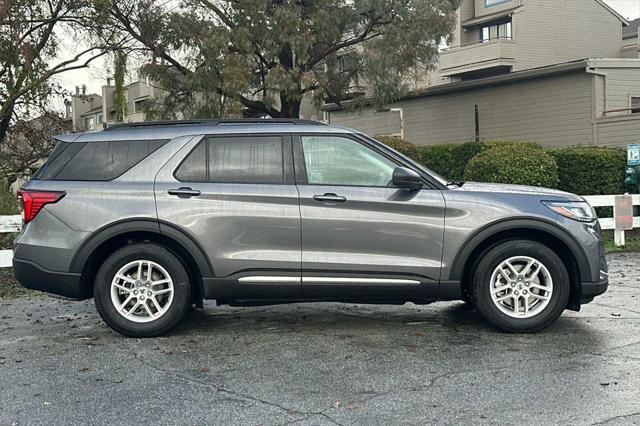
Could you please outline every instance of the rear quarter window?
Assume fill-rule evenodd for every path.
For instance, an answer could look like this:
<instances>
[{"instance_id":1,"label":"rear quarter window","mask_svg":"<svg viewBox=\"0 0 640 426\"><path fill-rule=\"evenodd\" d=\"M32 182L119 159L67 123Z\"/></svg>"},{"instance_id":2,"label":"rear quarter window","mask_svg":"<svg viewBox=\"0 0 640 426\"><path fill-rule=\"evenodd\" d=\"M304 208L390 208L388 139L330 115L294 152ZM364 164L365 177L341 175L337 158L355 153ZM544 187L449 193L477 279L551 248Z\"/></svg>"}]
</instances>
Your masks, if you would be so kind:
<instances>
[{"instance_id":1,"label":"rear quarter window","mask_svg":"<svg viewBox=\"0 0 640 426\"><path fill-rule=\"evenodd\" d=\"M119 177L153 152L165 144L168 140L143 140L139 141L112 141L81 143L70 143L60 142L55 148L47 161L33 178L37 180L63 180L86 181L107 181Z\"/></svg>"}]
</instances>

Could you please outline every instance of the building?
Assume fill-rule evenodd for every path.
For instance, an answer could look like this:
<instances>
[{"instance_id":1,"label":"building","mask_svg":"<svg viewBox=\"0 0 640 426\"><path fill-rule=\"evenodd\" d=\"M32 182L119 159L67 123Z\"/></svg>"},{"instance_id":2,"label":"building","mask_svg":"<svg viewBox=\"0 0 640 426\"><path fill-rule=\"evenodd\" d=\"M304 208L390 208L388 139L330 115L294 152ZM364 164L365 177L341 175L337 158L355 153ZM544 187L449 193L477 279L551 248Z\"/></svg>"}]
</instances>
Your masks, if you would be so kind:
<instances>
[{"instance_id":1,"label":"building","mask_svg":"<svg viewBox=\"0 0 640 426\"><path fill-rule=\"evenodd\" d=\"M116 87L111 84L111 79L107 79L107 85L102 86L101 94L86 94L86 86L76 87L76 91L66 103L66 116L71 122L72 128L78 131L86 131L101 130L107 126L116 123L116 114L114 103ZM164 95L164 91L156 87L147 80L140 80L127 85L124 89L126 105L122 122L138 122L145 121L145 104Z\"/></svg>"},{"instance_id":2,"label":"building","mask_svg":"<svg viewBox=\"0 0 640 426\"><path fill-rule=\"evenodd\" d=\"M325 105L325 118L332 123L357 128L371 135L403 133L406 139L418 144L431 144L480 140L509 140L536 141L544 146L599 145L621 146L640 140L640 60L638 40L638 22L629 22L600 0L564 0L560 2L545 0L463 0L458 13L458 21L450 47L441 51L436 75L429 78L431 85L411 92L404 98L381 109L366 108L356 111L334 105Z\"/></svg>"}]
</instances>

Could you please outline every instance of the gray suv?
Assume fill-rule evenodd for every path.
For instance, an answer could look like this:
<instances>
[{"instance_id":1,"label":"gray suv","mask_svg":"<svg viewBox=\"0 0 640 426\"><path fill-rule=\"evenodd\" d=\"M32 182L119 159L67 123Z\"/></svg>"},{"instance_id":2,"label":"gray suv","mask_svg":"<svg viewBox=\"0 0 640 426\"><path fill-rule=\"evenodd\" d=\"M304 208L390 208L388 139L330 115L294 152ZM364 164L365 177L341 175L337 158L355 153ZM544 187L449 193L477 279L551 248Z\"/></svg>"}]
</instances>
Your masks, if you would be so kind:
<instances>
[{"instance_id":1,"label":"gray suv","mask_svg":"<svg viewBox=\"0 0 640 426\"><path fill-rule=\"evenodd\" d=\"M114 126L104 131L60 136L51 157L21 190L25 226L15 242L14 273L23 286L77 299L93 298L101 316L112 329L129 336L156 336L174 328L192 304L201 306L204 299L215 299L218 304L257 305L296 302L336 301L353 303L424 304L445 300L464 300L476 308L491 324L507 332L533 332L551 325L565 309L577 310L608 288L607 268L600 228L592 208L580 196L549 189L497 184L450 182L386 146L354 130L301 120L221 120L143 123Z\"/></svg>"}]
</instances>

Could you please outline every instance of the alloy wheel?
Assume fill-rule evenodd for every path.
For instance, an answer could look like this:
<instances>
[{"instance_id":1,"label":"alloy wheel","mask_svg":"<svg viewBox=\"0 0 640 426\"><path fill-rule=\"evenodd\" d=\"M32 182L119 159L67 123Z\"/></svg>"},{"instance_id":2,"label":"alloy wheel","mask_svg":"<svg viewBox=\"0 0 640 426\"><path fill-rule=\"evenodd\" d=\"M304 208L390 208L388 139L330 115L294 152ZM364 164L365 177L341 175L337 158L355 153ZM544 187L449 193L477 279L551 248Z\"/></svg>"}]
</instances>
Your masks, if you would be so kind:
<instances>
[{"instance_id":1,"label":"alloy wheel","mask_svg":"<svg viewBox=\"0 0 640 426\"><path fill-rule=\"evenodd\" d=\"M495 306L503 313L514 318L531 318L542 312L549 305L553 292L553 282L550 272L542 262L529 256L516 256L502 261L494 270L491 277L491 284L490 288L491 298Z\"/></svg>"},{"instance_id":2,"label":"alloy wheel","mask_svg":"<svg viewBox=\"0 0 640 426\"><path fill-rule=\"evenodd\" d=\"M116 311L125 318L136 323L144 323L156 320L163 316L171 306L174 296L174 286L172 278L162 266L155 262L147 260L137 260L124 265L115 275L111 284L111 300Z\"/></svg>"}]
</instances>

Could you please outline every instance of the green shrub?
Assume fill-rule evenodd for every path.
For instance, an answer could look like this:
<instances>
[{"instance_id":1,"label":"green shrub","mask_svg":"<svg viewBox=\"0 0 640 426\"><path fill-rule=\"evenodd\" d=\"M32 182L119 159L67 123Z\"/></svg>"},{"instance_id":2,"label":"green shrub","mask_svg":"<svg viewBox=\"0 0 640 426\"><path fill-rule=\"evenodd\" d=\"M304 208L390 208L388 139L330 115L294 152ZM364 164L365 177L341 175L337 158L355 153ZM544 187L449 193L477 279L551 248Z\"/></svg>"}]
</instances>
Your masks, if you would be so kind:
<instances>
[{"instance_id":1,"label":"green shrub","mask_svg":"<svg viewBox=\"0 0 640 426\"><path fill-rule=\"evenodd\" d=\"M0 215L15 215L20 214L20 210L18 201L16 195L11 192L11 191L6 189L3 183L0 180Z\"/></svg>"},{"instance_id":2,"label":"green shrub","mask_svg":"<svg viewBox=\"0 0 640 426\"><path fill-rule=\"evenodd\" d=\"M460 180L464 179L465 170L469 161L478 154L487 150L497 147L510 146L527 147L531 148L542 149L538 144L531 142L497 141L491 141L487 142L470 142L459 144L444 144L424 146L418 147L420 159L419 161L427 167L451 179Z\"/></svg>"},{"instance_id":3,"label":"green shrub","mask_svg":"<svg viewBox=\"0 0 640 426\"><path fill-rule=\"evenodd\" d=\"M482 152L471 159L467 165L465 173L465 180L539 186L555 188L558 184L558 167L554 158L539 148L519 144L513 145L498 146Z\"/></svg>"},{"instance_id":4,"label":"green shrub","mask_svg":"<svg viewBox=\"0 0 640 426\"><path fill-rule=\"evenodd\" d=\"M542 146L534 142L520 141L486 141L481 143L486 149L490 149L498 147L513 146L522 147L526 147L539 149L543 149Z\"/></svg>"},{"instance_id":5,"label":"green shrub","mask_svg":"<svg viewBox=\"0 0 640 426\"><path fill-rule=\"evenodd\" d=\"M376 136L377 140L401 153L415 161L420 161L418 153L418 148L413 144L407 141L395 136Z\"/></svg>"},{"instance_id":6,"label":"green shrub","mask_svg":"<svg viewBox=\"0 0 640 426\"><path fill-rule=\"evenodd\" d=\"M456 160L455 152L457 145L453 144L440 144L438 145L418 146L419 157L418 161L426 167L433 171L451 179L460 179L457 172L458 166Z\"/></svg>"},{"instance_id":7,"label":"green shrub","mask_svg":"<svg viewBox=\"0 0 640 426\"><path fill-rule=\"evenodd\" d=\"M559 188L563 190L581 195L594 195L621 194L625 192L624 177L625 179L626 153L623 149L595 147L576 147L572 148L554 149L546 151L557 161L559 177Z\"/></svg>"}]
</instances>

